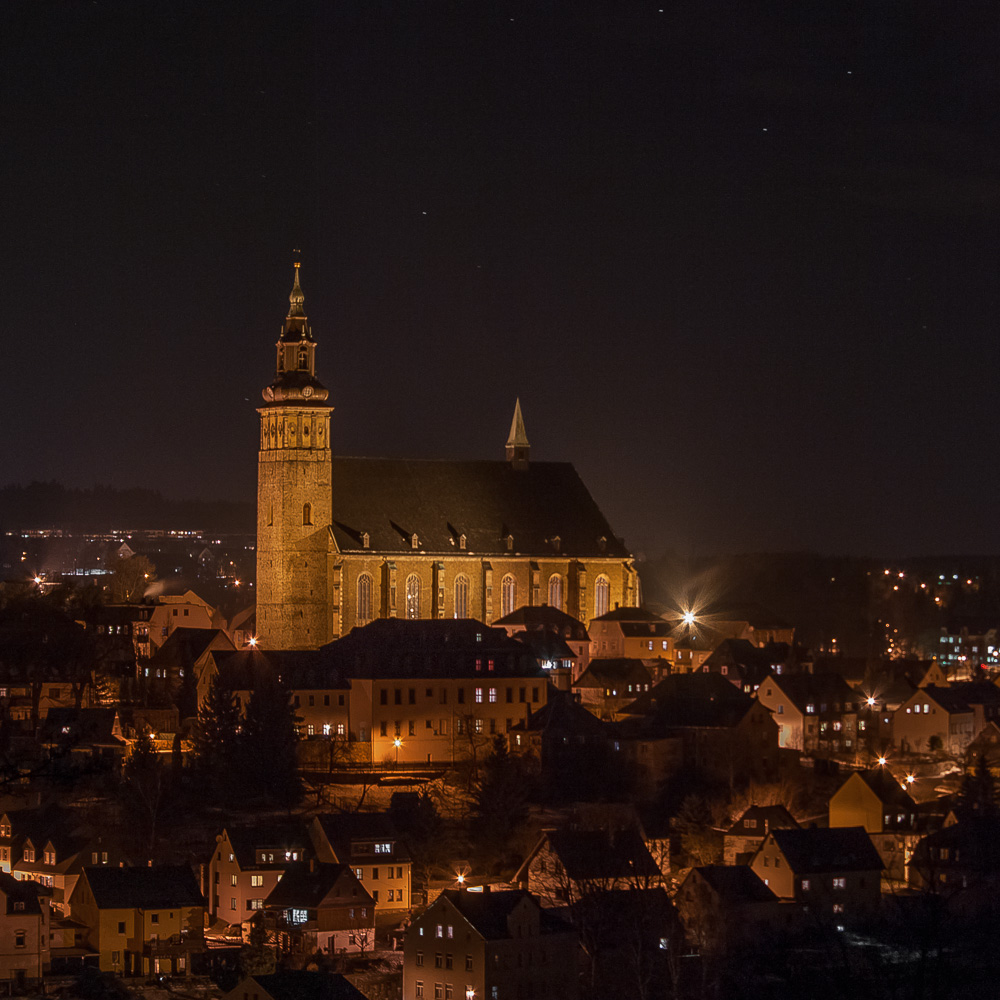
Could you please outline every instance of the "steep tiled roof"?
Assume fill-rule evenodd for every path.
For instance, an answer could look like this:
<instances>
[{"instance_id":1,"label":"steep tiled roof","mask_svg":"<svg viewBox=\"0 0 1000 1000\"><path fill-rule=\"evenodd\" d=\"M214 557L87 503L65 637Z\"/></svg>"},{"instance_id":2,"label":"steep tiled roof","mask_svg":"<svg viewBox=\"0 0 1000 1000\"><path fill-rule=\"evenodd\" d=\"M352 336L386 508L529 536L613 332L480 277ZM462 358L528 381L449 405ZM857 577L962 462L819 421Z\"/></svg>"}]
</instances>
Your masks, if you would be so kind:
<instances>
[{"instance_id":1,"label":"steep tiled roof","mask_svg":"<svg viewBox=\"0 0 1000 1000\"><path fill-rule=\"evenodd\" d=\"M855 772L858 777L870 788L884 805L892 805L906 810L911 813L916 812L916 804L906 790L886 768L879 768Z\"/></svg>"},{"instance_id":2,"label":"steep tiled roof","mask_svg":"<svg viewBox=\"0 0 1000 1000\"><path fill-rule=\"evenodd\" d=\"M285 852L295 852L300 860L313 853L308 833L300 822L294 820L284 823L272 821L247 827L228 826L226 831L241 869L245 871L252 868L284 868L289 863L285 857ZM274 849L275 862L260 862L257 857L258 851L263 848Z\"/></svg>"},{"instance_id":3,"label":"steep tiled roof","mask_svg":"<svg viewBox=\"0 0 1000 1000\"><path fill-rule=\"evenodd\" d=\"M739 723L752 706L753 700L720 675L711 673L669 675L648 692L643 694L624 710L630 715L645 717L636 721L644 724L644 728L663 729L682 727L730 727ZM622 724L627 728L634 727L633 719Z\"/></svg>"},{"instance_id":4,"label":"steep tiled roof","mask_svg":"<svg viewBox=\"0 0 1000 1000\"><path fill-rule=\"evenodd\" d=\"M771 902L777 899L774 893L756 874L748 865L708 865L692 869L711 887L722 902L729 905L737 905L755 902Z\"/></svg>"},{"instance_id":5,"label":"steep tiled roof","mask_svg":"<svg viewBox=\"0 0 1000 1000\"><path fill-rule=\"evenodd\" d=\"M649 684L651 680L649 672L641 660L632 658L599 658L591 660L586 671L574 682L573 687L604 687L612 684L618 686L629 684Z\"/></svg>"},{"instance_id":6,"label":"steep tiled roof","mask_svg":"<svg viewBox=\"0 0 1000 1000\"><path fill-rule=\"evenodd\" d=\"M662 623L666 624L665 620L660 616L644 608L626 607L617 607L592 620L598 622L622 622L656 624Z\"/></svg>"},{"instance_id":7,"label":"steep tiled roof","mask_svg":"<svg viewBox=\"0 0 1000 1000\"><path fill-rule=\"evenodd\" d=\"M765 836L771 829L788 828L798 828L798 824L785 807L781 805L759 806L754 805L748 808L735 822L728 830L726 834L749 836Z\"/></svg>"},{"instance_id":8,"label":"steep tiled roof","mask_svg":"<svg viewBox=\"0 0 1000 1000\"><path fill-rule=\"evenodd\" d=\"M135 908L157 909L205 905L192 869L185 865L161 865L163 866L122 868L95 866L86 866L84 872L98 907L102 909Z\"/></svg>"},{"instance_id":9,"label":"steep tiled roof","mask_svg":"<svg viewBox=\"0 0 1000 1000\"><path fill-rule=\"evenodd\" d=\"M6 898L5 914L11 914L15 912L15 903L24 904L17 909L21 912L37 914L41 912L41 906L38 898L40 893L46 892L37 882L28 880L20 880L9 874L0 872L0 890Z\"/></svg>"},{"instance_id":10,"label":"steep tiled roof","mask_svg":"<svg viewBox=\"0 0 1000 1000\"><path fill-rule=\"evenodd\" d=\"M634 828L611 833L601 830L559 830L548 832L547 838L551 850L559 859L570 878L576 880L597 880L658 877L660 872L642 839Z\"/></svg>"},{"instance_id":11,"label":"steep tiled roof","mask_svg":"<svg viewBox=\"0 0 1000 1000\"><path fill-rule=\"evenodd\" d=\"M589 636L583 623L559 609L549 605L522 606L504 617L494 620L494 627L506 627L519 626L529 632L537 631L554 632L574 641L589 641Z\"/></svg>"},{"instance_id":12,"label":"steep tiled roof","mask_svg":"<svg viewBox=\"0 0 1000 1000\"><path fill-rule=\"evenodd\" d=\"M971 713L972 709L964 694L954 686L944 687L933 685L929 685L921 689L927 697L934 701L950 715Z\"/></svg>"},{"instance_id":13,"label":"steep tiled roof","mask_svg":"<svg viewBox=\"0 0 1000 1000\"><path fill-rule=\"evenodd\" d=\"M190 667L215 643L232 650L233 644L224 631L217 629L208 629L185 627L178 627L173 630L167 639L150 660L151 666L171 666Z\"/></svg>"},{"instance_id":14,"label":"steep tiled roof","mask_svg":"<svg viewBox=\"0 0 1000 1000\"><path fill-rule=\"evenodd\" d=\"M283 908L292 907L309 909L318 907L333 890L340 878L351 869L345 864L317 864L293 863L286 868L285 873L265 901L267 908ZM367 891L352 875L349 887L345 884L348 895L343 900L356 899L360 906L372 900Z\"/></svg>"},{"instance_id":15,"label":"steep tiled roof","mask_svg":"<svg viewBox=\"0 0 1000 1000\"><path fill-rule=\"evenodd\" d=\"M606 735L606 726L596 716L577 702L570 692L552 691L545 706L537 711L531 713L527 720L523 720L512 727L511 732L538 732L547 731L555 735L602 737Z\"/></svg>"},{"instance_id":16,"label":"steep tiled roof","mask_svg":"<svg viewBox=\"0 0 1000 1000\"><path fill-rule=\"evenodd\" d=\"M113 732L117 714L115 708L71 708L58 707L50 709L39 730L39 741L43 743L54 743L64 745L93 744L113 745L125 747L124 741Z\"/></svg>"},{"instance_id":17,"label":"steep tiled roof","mask_svg":"<svg viewBox=\"0 0 1000 1000\"><path fill-rule=\"evenodd\" d=\"M842 707L848 703L856 708L860 699L857 694L841 676L834 674L820 674L798 673L794 674L771 675L768 679L781 689L800 711L805 711L808 705L813 704L817 710L825 702L831 711L834 704L840 704L841 710L848 711Z\"/></svg>"},{"instance_id":18,"label":"steep tiled roof","mask_svg":"<svg viewBox=\"0 0 1000 1000\"><path fill-rule=\"evenodd\" d=\"M617 538L571 464L531 462L525 470L517 470L504 461L451 461L334 457L333 462L333 533L340 551L364 551L362 535L369 534L369 549L375 553L412 552L411 535L418 536L418 552L449 554L459 551L459 537L466 535L466 550L477 555L507 554L507 535L513 536L513 552L548 555L558 552L577 558L606 557L629 558L629 552Z\"/></svg>"},{"instance_id":19,"label":"steep tiled roof","mask_svg":"<svg viewBox=\"0 0 1000 1000\"><path fill-rule=\"evenodd\" d=\"M258 992L246 988L246 983L256 983L265 994L275 1000L365 1000L365 996L342 975L330 973L299 970L291 970L251 977L238 985L232 995L242 998L248 992L256 996Z\"/></svg>"},{"instance_id":20,"label":"steep tiled roof","mask_svg":"<svg viewBox=\"0 0 1000 1000\"><path fill-rule=\"evenodd\" d=\"M496 940L512 937L508 921L513 910L526 898L536 907L540 909L534 897L524 890L510 890L486 892L470 892L466 890L449 889L441 893L485 940ZM569 926L557 918L551 916L542 911L539 916L541 933L569 932Z\"/></svg>"},{"instance_id":21,"label":"steep tiled roof","mask_svg":"<svg viewBox=\"0 0 1000 1000\"><path fill-rule=\"evenodd\" d=\"M881 858L864 828L859 826L834 828L784 829L773 830L770 834L795 874L843 872L854 871L882 871L883 865Z\"/></svg>"},{"instance_id":22,"label":"steep tiled roof","mask_svg":"<svg viewBox=\"0 0 1000 1000\"><path fill-rule=\"evenodd\" d=\"M408 859L409 853L392 820L385 812L356 812L354 813L320 814L316 818L319 822L328 841L342 861L349 861L351 842L364 841L382 841L394 843L394 850L391 856L394 861L403 861Z\"/></svg>"}]
</instances>

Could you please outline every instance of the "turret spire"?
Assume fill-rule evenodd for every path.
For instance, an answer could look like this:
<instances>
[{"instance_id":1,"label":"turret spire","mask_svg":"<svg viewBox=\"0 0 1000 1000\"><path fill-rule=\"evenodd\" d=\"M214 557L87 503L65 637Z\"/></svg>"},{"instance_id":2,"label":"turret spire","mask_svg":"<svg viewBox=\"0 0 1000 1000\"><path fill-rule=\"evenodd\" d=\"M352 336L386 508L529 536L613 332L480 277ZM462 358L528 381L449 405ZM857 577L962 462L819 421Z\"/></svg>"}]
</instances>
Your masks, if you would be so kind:
<instances>
[{"instance_id":1,"label":"turret spire","mask_svg":"<svg viewBox=\"0 0 1000 1000\"><path fill-rule=\"evenodd\" d=\"M510 431L506 445L506 457L515 469L521 470L528 468L528 463L530 447L526 434L519 398L517 397Z\"/></svg>"},{"instance_id":2,"label":"turret spire","mask_svg":"<svg viewBox=\"0 0 1000 1000\"><path fill-rule=\"evenodd\" d=\"M300 287L299 276L300 262L296 261L294 264L294 281L292 290L289 296L290 306L288 318L304 317L304 295Z\"/></svg>"}]
</instances>

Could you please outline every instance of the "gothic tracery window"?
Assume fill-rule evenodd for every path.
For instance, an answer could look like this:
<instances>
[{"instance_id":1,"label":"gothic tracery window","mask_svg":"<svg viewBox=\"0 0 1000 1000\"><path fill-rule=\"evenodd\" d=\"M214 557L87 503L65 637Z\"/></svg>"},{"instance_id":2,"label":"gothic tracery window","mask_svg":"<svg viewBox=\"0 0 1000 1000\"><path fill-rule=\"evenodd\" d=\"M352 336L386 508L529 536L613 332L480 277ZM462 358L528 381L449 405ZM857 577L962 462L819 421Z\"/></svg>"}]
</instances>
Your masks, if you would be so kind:
<instances>
[{"instance_id":1,"label":"gothic tracery window","mask_svg":"<svg viewBox=\"0 0 1000 1000\"><path fill-rule=\"evenodd\" d=\"M456 577L455 584L455 617L464 619L469 617L468 603L469 597L469 579L464 574Z\"/></svg>"},{"instance_id":2,"label":"gothic tracery window","mask_svg":"<svg viewBox=\"0 0 1000 1000\"><path fill-rule=\"evenodd\" d=\"M358 577L357 588L357 621L362 624L372 620L372 603L373 581L371 576L367 573L363 573Z\"/></svg>"},{"instance_id":3,"label":"gothic tracery window","mask_svg":"<svg viewBox=\"0 0 1000 1000\"><path fill-rule=\"evenodd\" d=\"M610 583L607 577L601 576L596 579L594 591L595 607L595 617L599 617L605 614L609 611L610 597Z\"/></svg>"},{"instance_id":4,"label":"gothic tracery window","mask_svg":"<svg viewBox=\"0 0 1000 1000\"><path fill-rule=\"evenodd\" d=\"M415 574L410 574L407 578L405 584L406 616L409 619L416 619L420 618L420 578Z\"/></svg>"},{"instance_id":5,"label":"gothic tracery window","mask_svg":"<svg viewBox=\"0 0 1000 1000\"><path fill-rule=\"evenodd\" d=\"M560 574L553 574L548 581L548 605L562 611L563 605L563 580Z\"/></svg>"},{"instance_id":6,"label":"gothic tracery window","mask_svg":"<svg viewBox=\"0 0 1000 1000\"><path fill-rule=\"evenodd\" d=\"M516 609L516 581L512 575L508 574L503 577L501 585L501 616L505 616L510 614Z\"/></svg>"}]
</instances>

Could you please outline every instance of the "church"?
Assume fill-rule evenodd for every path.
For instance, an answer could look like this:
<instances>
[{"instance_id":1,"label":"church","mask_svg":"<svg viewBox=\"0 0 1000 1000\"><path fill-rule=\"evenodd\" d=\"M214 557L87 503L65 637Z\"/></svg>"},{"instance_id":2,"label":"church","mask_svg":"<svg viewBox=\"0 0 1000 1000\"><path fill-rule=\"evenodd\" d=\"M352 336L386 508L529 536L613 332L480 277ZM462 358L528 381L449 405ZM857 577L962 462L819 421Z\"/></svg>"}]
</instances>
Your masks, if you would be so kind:
<instances>
[{"instance_id":1,"label":"church","mask_svg":"<svg viewBox=\"0 0 1000 1000\"><path fill-rule=\"evenodd\" d=\"M488 624L524 605L549 604L585 622L618 606L637 606L640 586L632 555L614 532L570 463L532 462L520 404L516 402L504 460L468 461L342 457L332 455L329 391L316 376L316 342L308 321L296 262L289 309L277 344L275 378L263 391L258 468L257 555L257 623L259 647L277 650L315 649L377 618L478 619Z\"/></svg>"}]
</instances>

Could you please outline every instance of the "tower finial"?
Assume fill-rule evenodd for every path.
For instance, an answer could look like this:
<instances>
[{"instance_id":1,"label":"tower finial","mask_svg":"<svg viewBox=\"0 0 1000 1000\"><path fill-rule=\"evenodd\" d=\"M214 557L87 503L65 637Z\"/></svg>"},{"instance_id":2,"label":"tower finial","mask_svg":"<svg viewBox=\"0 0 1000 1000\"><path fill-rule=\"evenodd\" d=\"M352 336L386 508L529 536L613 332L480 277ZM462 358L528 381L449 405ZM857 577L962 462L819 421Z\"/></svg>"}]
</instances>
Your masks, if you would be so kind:
<instances>
[{"instance_id":1,"label":"tower finial","mask_svg":"<svg viewBox=\"0 0 1000 1000\"><path fill-rule=\"evenodd\" d=\"M526 434L519 398L517 397L510 431L506 445L506 457L515 469L527 469L530 447Z\"/></svg>"},{"instance_id":2,"label":"tower finial","mask_svg":"<svg viewBox=\"0 0 1000 1000\"><path fill-rule=\"evenodd\" d=\"M294 278L293 287L289 297L290 305L290 309L288 314L288 318L305 316L304 309L304 295L301 289L299 278L299 270L301 265L298 259L300 252L297 248L294 252L296 258L294 262Z\"/></svg>"}]
</instances>

